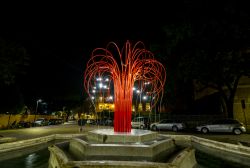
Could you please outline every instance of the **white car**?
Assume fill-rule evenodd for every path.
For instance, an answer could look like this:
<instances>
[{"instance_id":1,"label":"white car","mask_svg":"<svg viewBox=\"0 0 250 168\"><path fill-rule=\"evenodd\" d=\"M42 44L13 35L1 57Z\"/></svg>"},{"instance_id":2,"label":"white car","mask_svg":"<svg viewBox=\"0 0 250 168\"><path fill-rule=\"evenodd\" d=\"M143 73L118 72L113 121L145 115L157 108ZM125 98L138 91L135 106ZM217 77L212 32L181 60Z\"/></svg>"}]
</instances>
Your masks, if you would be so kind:
<instances>
[{"instance_id":1,"label":"white car","mask_svg":"<svg viewBox=\"0 0 250 168\"><path fill-rule=\"evenodd\" d=\"M35 126L41 126L48 125L48 123L47 119L43 118L39 118L35 120L34 125Z\"/></svg>"},{"instance_id":2,"label":"white car","mask_svg":"<svg viewBox=\"0 0 250 168\"><path fill-rule=\"evenodd\" d=\"M135 117L131 122L131 127L133 128L148 129L150 125L150 119L148 117L144 117L140 116L142 117Z\"/></svg>"},{"instance_id":3,"label":"white car","mask_svg":"<svg viewBox=\"0 0 250 168\"><path fill-rule=\"evenodd\" d=\"M164 119L160 121L159 122L153 123L150 125L150 129L154 131L159 130L171 130L175 132L179 131L180 130L184 130L186 128L186 124L184 122L172 120L170 119Z\"/></svg>"},{"instance_id":4,"label":"white car","mask_svg":"<svg viewBox=\"0 0 250 168\"><path fill-rule=\"evenodd\" d=\"M219 119L221 120L216 120L208 124L201 125L196 127L196 130L205 134L209 132L233 133L237 135L241 134L242 133L246 132L246 129L242 123L237 120L233 119Z\"/></svg>"}]
</instances>

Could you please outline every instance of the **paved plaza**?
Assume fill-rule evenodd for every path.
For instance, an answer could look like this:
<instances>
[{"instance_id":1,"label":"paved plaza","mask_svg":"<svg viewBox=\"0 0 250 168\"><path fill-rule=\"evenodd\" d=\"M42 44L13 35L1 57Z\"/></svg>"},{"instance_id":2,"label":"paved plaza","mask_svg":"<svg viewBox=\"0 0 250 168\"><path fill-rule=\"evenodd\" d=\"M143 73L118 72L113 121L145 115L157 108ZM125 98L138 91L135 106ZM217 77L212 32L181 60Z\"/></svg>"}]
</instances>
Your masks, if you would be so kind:
<instances>
[{"instance_id":1,"label":"paved plaza","mask_svg":"<svg viewBox=\"0 0 250 168\"><path fill-rule=\"evenodd\" d=\"M17 140L21 140L35 138L49 135L54 134L84 134L89 131L99 129L103 129L112 128L114 127L106 126L90 125L86 125L82 127L78 126L76 122L72 121L65 123L61 125L54 125L50 126L36 127L17 129L4 130L0 130L0 139L3 138L11 137ZM225 142L250 146L250 134L248 133L239 135L229 134L207 134L205 135L200 133L192 132L177 132L165 131L161 131L160 134L165 134L188 135L192 135L209 139Z\"/></svg>"}]
</instances>

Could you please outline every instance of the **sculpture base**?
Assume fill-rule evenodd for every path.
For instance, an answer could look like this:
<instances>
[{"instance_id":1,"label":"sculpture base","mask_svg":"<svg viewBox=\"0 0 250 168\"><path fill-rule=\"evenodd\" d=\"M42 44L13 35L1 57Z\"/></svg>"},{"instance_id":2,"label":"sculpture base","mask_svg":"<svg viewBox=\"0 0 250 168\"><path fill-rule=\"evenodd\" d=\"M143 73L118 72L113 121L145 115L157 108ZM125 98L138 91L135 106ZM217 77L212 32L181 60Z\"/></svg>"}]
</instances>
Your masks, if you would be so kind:
<instances>
[{"instance_id":1,"label":"sculpture base","mask_svg":"<svg viewBox=\"0 0 250 168\"><path fill-rule=\"evenodd\" d=\"M93 141L101 143L141 143L155 140L157 137L157 132L153 132L148 130L132 129L130 133L124 133L114 132L114 130L112 129L99 129L97 130L89 131L87 136L89 141Z\"/></svg>"}]
</instances>

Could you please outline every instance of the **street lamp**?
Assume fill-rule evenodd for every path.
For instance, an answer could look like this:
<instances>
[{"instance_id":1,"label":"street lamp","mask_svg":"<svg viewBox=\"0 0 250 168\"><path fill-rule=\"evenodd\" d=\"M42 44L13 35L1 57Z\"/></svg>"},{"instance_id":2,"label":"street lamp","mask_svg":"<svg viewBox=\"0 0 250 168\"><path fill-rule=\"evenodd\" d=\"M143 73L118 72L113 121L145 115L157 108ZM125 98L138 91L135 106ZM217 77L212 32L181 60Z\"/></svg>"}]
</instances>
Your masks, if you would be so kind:
<instances>
[{"instance_id":1,"label":"street lamp","mask_svg":"<svg viewBox=\"0 0 250 168\"><path fill-rule=\"evenodd\" d=\"M38 107L39 102L43 102L42 101L41 99L38 99L36 104L36 108L34 120L35 123L37 113Z\"/></svg>"}]
</instances>

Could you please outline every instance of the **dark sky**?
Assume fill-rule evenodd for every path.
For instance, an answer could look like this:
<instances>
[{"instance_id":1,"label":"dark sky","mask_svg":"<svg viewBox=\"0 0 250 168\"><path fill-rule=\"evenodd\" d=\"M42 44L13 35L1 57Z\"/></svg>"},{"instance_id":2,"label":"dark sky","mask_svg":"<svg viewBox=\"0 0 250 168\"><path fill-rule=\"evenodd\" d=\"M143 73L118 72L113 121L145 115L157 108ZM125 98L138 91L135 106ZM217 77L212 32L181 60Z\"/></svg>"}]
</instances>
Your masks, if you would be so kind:
<instances>
[{"instance_id":1,"label":"dark sky","mask_svg":"<svg viewBox=\"0 0 250 168\"><path fill-rule=\"evenodd\" d=\"M158 29L161 27L157 23L147 22L143 20L136 21L132 19L123 20L118 18L96 20L97 16L84 16L82 19L79 15L77 18L68 19L70 18L59 18L53 22L52 19L38 23L37 22L30 26L25 25L25 28L18 28L6 30L1 32L2 37L9 40L14 41L23 46L27 49L27 52L30 56L30 65L27 70L27 73L21 81L21 89L24 94L25 99L29 101L35 100L41 97L45 101L54 101L62 99L70 99L79 100L82 93L82 87L84 67L93 49L99 47L105 47L108 42L113 41L122 46L126 40L137 41L139 40L144 41L147 46L149 46L149 41L159 37Z\"/></svg>"},{"instance_id":2,"label":"dark sky","mask_svg":"<svg viewBox=\"0 0 250 168\"><path fill-rule=\"evenodd\" d=\"M238 6L227 1L219 3L214 3L210 1L199 1L183 0L176 2L140 2L133 2L101 3L92 1L92 4L76 4L73 6L66 7L68 4L61 5L43 8L42 6L32 7L32 12L28 13L28 17L19 16L18 12L15 15L15 20L9 19L13 25L5 29L1 29L0 35L6 39L15 41L25 47L31 59L26 77L22 79L23 90L30 100L39 98L48 99L54 99L70 97L74 97L79 100L81 94L83 78L84 66L89 58L92 50L98 47L105 47L106 44L111 41L117 42L121 46L127 40L136 41L141 40L148 46L153 42L159 40L164 37L161 31L163 25L185 21L200 22L205 22L208 17L224 17L221 13L222 8L228 4L229 11Z\"/></svg>"},{"instance_id":3,"label":"dark sky","mask_svg":"<svg viewBox=\"0 0 250 168\"><path fill-rule=\"evenodd\" d=\"M118 28L114 26L109 28L98 28L92 27L84 28L76 30L63 28L59 30L47 30L41 33L39 32L27 32L29 33L28 37L32 38L32 43L27 45L31 45L30 50L32 57L33 63L31 68L32 70L30 79L35 79L34 83L38 83L38 88L41 84L41 89L45 91L47 90L51 90L50 93L54 93L59 96L69 92L74 92L75 95L78 91L78 95L81 95L80 90L84 68L86 62L90 57L91 52L94 48L99 47L105 47L109 41L114 41L119 43L123 43L128 37L128 40L143 40L148 38L152 38L150 34L155 33L149 29L132 30L133 31L118 27ZM130 38L128 36L134 37Z\"/></svg>"}]
</instances>

